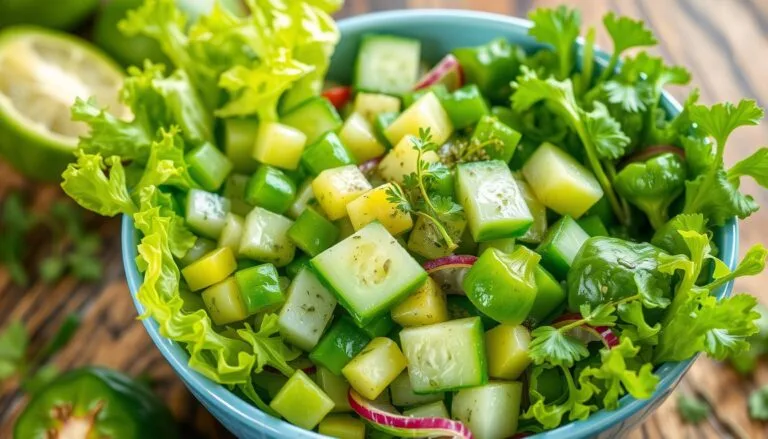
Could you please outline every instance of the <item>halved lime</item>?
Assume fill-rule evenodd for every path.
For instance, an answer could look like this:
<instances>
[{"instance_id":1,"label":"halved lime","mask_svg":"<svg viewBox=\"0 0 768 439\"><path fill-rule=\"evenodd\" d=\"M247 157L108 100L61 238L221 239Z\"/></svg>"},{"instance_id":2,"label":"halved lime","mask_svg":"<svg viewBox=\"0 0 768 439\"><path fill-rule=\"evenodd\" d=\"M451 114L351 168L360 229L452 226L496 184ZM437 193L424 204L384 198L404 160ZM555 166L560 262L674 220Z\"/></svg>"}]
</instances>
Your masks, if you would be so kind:
<instances>
[{"instance_id":1,"label":"halved lime","mask_svg":"<svg viewBox=\"0 0 768 439\"><path fill-rule=\"evenodd\" d=\"M71 121L70 108L76 97L86 99L93 96L100 106L109 108L116 116L128 115L128 110L119 102L118 93L123 81L123 72L116 64L87 42L71 35L34 27L11 27L0 32L0 125L0 155L28 176L42 180L55 181L73 157L79 136L87 133L88 127L85 123Z\"/></svg>"}]
</instances>

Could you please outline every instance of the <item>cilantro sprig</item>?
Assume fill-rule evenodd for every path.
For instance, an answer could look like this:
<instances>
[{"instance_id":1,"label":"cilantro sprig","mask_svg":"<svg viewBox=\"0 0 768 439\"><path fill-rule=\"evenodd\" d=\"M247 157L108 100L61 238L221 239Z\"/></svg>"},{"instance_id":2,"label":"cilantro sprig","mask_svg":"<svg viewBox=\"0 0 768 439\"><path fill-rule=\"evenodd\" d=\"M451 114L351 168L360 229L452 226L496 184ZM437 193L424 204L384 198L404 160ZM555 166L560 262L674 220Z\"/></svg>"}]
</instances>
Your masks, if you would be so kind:
<instances>
[{"instance_id":1,"label":"cilantro sprig","mask_svg":"<svg viewBox=\"0 0 768 439\"><path fill-rule=\"evenodd\" d=\"M429 128L420 128L418 137L411 138L413 149L417 151L417 163L416 170L403 178L402 187L395 182L386 192L388 201L396 205L397 210L422 217L432 223L451 252L459 246L447 231L444 222L461 214L463 209L450 196L442 195L431 189L431 184L444 171L445 167L442 163L425 160L424 153L431 151L436 151L439 145L432 141L432 136Z\"/></svg>"}]
</instances>

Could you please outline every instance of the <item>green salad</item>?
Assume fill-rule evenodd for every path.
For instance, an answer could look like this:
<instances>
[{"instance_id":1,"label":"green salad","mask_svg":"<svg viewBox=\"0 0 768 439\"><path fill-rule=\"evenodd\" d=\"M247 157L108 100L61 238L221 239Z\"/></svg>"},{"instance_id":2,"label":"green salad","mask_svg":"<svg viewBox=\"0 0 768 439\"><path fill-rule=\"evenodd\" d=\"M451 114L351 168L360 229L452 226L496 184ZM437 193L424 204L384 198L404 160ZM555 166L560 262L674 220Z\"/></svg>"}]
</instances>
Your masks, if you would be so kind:
<instances>
[{"instance_id":1,"label":"green salad","mask_svg":"<svg viewBox=\"0 0 768 439\"><path fill-rule=\"evenodd\" d=\"M595 29L588 29L582 48L579 12L565 7L534 10L529 34L544 47L531 54L501 38L476 47L457 48L431 67L422 62L421 41L393 34L362 37L350 84L326 84L325 77L339 33L330 15L341 6L339 1L248 0L249 15L240 17L219 6L189 26L173 0L147 0L118 24L123 33L157 39L172 64L131 67L119 97L133 117L121 120L89 100L77 100L71 115L91 128L80 140L76 159L63 174L63 188L78 204L106 216L129 215L140 238L136 263L144 278L136 296L164 336L187 348L190 368L233 390L265 412L306 429L342 438L455 436L498 439L544 431L619 406L622 396L649 399L659 384L658 366L689 359L702 352L719 359L747 350L757 317L755 297L743 294L717 299L718 290L731 280L763 271L767 252L761 244L749 249L734 270L719 259L713 232L758 210L756 202L738 189L742 176L768 187L768 149L762 148L729 168L722 160L729 136L739 126L756 125L764 113L753 100L702 106L694 90L677 116L661 104L664 86L689 83L689 72L635 48L657 44L642 22L609 14L602 20L614 43L611 57L603 64L594 51Z\"/></svg>"}]
</instances>

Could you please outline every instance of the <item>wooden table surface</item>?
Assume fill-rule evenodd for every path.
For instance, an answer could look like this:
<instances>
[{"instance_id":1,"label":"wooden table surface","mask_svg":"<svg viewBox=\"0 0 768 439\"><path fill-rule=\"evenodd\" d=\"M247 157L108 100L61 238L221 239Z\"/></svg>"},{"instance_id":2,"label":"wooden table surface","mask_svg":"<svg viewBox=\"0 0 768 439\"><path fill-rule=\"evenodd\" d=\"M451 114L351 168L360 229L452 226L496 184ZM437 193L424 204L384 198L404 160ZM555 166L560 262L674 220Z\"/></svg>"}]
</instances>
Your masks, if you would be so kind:
<instances>
[{"instance_id":1,"label":"wooden table surface","mask_svg":"<svg viewBox=\"0 0 768 439\"><path fill-rule=\"evenodd\" d=\"M0 327L15 319L21 319L31 331L33 349L50 337L65 316L76 311L84 318L81 329L71 343L54 361L63 369L89 364L97 364L117 368L133 375L150 375L157 391L171 407L181 424L184 437L226 438L231 437L189 394L153 345L136 316L120 262L119 220L92 218L89 223L104 236L102 256L106 269L102 281L89 284L79 284L68 277L53 287L34 282L27 290L12 285L7 272L0 268ZM640 0L610 1L572 0L567 2L581 9L584 23L597 26L607 10L640 18L648 24L661 42L654 51L672 63L684 65L694 74L691 86L670 90L678 98L683 98L692 87L699 87L704 103L751 97L762 106L768 105L768 0ZM749 421L745 397L751 389L768 383L768 368L764 364L750 380L741 379L729 368L707 359L699 359L678 389L708 399L715 411L708 421L694 427L682 423L676 413L676 398L672 397L641 427L630 434L629 438L768 438L766 424ZM532 9L562 3L557 0L349 0L338 17L361 14L372 10L443 7L480 10L524 17ZM42 209L59 194L58 188L34 185L24 180L0 162L0 199L15 191L23 191L33 198L36 206ZM759 127L742 129L732 138L726 161L732 163L749 154L760 145L768 145L768 121ZM10 438L13 422L25 402L13 381L0 385L0 438ZM768 207L741 223L741 252L754 243L767 241ZM768 293L759 287L768 282L768 274L737 281L736 291L751 291L768 304ZM749 181L743 185L763 206L768 206L768 193ZM33 260L46 252L46 244L32 239L29 245ZM599 25L598 44L610 49L610 42Z\"/></svg>"}]
</instances>

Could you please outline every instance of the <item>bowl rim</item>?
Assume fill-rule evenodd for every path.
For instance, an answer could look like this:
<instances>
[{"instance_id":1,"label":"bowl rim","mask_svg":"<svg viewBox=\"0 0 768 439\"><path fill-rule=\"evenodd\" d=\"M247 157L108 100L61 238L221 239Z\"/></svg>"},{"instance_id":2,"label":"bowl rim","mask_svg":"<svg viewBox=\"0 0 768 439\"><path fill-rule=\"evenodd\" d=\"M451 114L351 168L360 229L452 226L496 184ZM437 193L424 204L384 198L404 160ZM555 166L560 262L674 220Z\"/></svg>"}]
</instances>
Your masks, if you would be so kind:
<instances>
[{"instance_id":1,"label":"bowl rim","mask_svg":"<svg viewBox=\"0 0 768 439\"><path fill-rule=\"evenodd\" d=\"M157 323L152 319L141 319L144 327L163 356L196 397L214 401L219 406L226 409L229 415L237 417L243 425L251 425L257 430L280 438L307 438L318 439L326 436L299 427L266 414L222 385L215 382L190 368L187 363L189 356L183 347L159 334ZM553 439L563 437L590 437L620 423L663 396L670 389L695 361L695 357L688 360L662 364L656 371L661 378L653 395L646 400L639 400L625 394L621 399L619 408L613 411L601 410L592 414L586 420L570 422L559 427L530 437L538 439ZM355 33L365 29L374 29L392 19L412 21L455 19L479 21L497 25L508 25L525 31L533 24L527 19L487 12L450 9L409 9L375 12L339 20L338 25L342 33L349 32ZM132 217L123 214L121 229L122 257L128 286L139 316L145 313L144 306L138 301L136 294L143 280L136 266L137 246L137 237ZM720 248L724 263L731 268L735 268L738 256L739 231L736 219L731 219L716 233L721 239ZM680 104L665 91L662 95L661 101L666 111L677 115L681 110ZM719 289L717 293L718 298L730 296L733 287L733 280ZM604 65L609 56L597 47L595 47L596 61ZM580 47L584 40L579 38L578 43Z\"/></svg>"}]
</instances>

